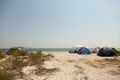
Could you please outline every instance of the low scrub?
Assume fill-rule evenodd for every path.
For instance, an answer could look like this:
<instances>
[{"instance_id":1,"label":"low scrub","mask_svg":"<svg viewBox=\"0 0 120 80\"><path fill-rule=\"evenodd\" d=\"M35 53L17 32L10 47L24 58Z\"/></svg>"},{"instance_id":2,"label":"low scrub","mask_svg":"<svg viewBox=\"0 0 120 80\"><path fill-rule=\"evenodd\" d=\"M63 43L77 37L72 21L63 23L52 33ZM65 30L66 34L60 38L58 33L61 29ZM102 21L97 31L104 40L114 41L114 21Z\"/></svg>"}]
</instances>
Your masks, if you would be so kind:
<instances>
[{"instance_id":1,"label":"low scrub","mask_svg":"<svg viewBox=\"0 0 120 80\"><path fill-rule=\"evenodd\" d=\"M14 73L9 73L3 70L0 70L0 80L13 80L14 78Z\"/></svg>"},{"instance_id":2,"label":"low scrub","mask_svg":"<svg viewBox=\"0 0 120 80\"><path fill-rule=\"evenodd\" d=\"M32 65L36 66L36 74L51 73L57 71L57 69L55 68L51 69L47 69L42 66L42 64L45 62L43 61L50 60L51 57L55 57L54 56L50 54L50 53L46 55L41 52L43 51L38 51L35 53L31 53L25 56L22 56L16 55L17 51L15 48L14 51L10 51L11 54L12 52L12 55L7 57L5 61L0 62L0 80L15 80L12 78L22 78L24 76L22 72L21 71L23 67L28 66L32 66ZM8 73L12 73L12 74L10 74ZM13 73L15 74L13 75L12 75Z\"/></svg>"},{"instance_id":3,"label":"low scrub","mask_svg":"<svg viewBox=\"0 0 120 80\"><path fill-rule=\"evenodd\" d=\"M33 65L38 64L36 65L41 65L43 62L43 55L42 51L37 51L37 53L30 53L29 55L29 59L31 63L29 64Z\"/></svg>"},{"instance_id":4,"label":"low scrub","mask_svg":"<svg viewBox=\"0 0 120 80\"><path fill-rule=\"evenodd\" d=\"M6 53L9 55L16 56L23 56L27 55L28 52L22 48L18 49L20 48L15 47L15 48L8 49L10 50Z\"/></svg>"},{"instance_id":5,"label":"low scrub","mask_svg":"<svg viewBox=\"0 0 120 80\"><path fill-rule=\"evenodd\" d=\"M55 72L59 71L59 69L57 68L48 69L43 67L39 67L36 71L35 75L36 74L40 75L53 74Z\"/></svg>"},{"instance_id":6,"label":"low scrub","mask_svg":"<svg viewBox=\"0 0 120 80\"><path fill-rule=\"evenodd\" d=\"M0 59L2 58L6 58L5 57L6 52L1 50L0 51Z\"/></svg>"}]
</instances>

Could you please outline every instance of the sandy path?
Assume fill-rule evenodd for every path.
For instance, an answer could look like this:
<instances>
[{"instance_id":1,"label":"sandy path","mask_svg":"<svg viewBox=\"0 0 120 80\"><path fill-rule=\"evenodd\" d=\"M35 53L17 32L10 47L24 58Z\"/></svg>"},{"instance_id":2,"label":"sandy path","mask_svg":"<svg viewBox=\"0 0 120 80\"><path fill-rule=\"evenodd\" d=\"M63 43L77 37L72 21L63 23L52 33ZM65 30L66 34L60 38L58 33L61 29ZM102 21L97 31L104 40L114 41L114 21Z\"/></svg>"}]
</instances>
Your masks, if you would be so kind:
<instances>
[{"instance_id":1,"label":"sandy path","mask_svg":"<svg viewBox=\"0 0 120 80\"><path fill-rule=\"evenodd\" d=\"M46 61L44 64L44 67L51 69L52 68L56 68L59 70L55 72L54 73L40 76L34 75L34 73L33 73L29 75L28 75L26 79L29 80L120 80L120 72L119 74L120 68L120 63L119 65L120 60L118 63L110 62L112 63L108 62L110 63L106 62L105 64L102 60L106 59L106 57L100 57L95 55L97 54L85 55L72 54L65 52L51 52L52 55L54 55L54 59L53 57L50 61ZM107 57L107 59L113 59L113 57ZM25 68L25 70L30 70L27 68ZM116 70L116 74L113 75L112 73L115 73Z\"/></svg>"}]
</instances>

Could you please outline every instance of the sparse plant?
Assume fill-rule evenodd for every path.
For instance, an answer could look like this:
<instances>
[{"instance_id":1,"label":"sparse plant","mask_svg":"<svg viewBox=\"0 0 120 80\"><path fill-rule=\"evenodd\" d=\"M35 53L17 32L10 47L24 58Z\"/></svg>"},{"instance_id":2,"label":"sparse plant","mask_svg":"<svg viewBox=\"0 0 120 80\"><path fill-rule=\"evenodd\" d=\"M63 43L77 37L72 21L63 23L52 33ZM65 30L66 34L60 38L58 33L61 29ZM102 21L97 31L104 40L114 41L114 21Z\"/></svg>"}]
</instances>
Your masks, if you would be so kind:
<instances>
[{"instance_id":1,"label":"sparse plant","mask_svg":"<svg viewBox=\"0 0 120 80\"><path fill-rule=\"evenodd\" d=\"M0 59L5 57L5 55L1 53L0 54Z\"/></svg>"},{"instance_id":2,"label":"sparse plant","mask_svg":"<svg viewBox=\"0 0 120 80\"><path fill-rule=\"evenodd\" d=\"M51 57L55 57L50 53L46 56Z\"/></svg>"},{"instance_id":3,"label":"sparse plant","mask_svg":"<svg viewBox=\"0 0 120 80\"><path fill-rule=\"evenodd\" d=\"M3 60L0 64L0 68L6 72L3 72L9 75L10 72L12 72L16 75L10 75L10 77L12 76L14 78L18 78L18 77L22 78L23 77L23 73L21 71L22 68L29 65L35 65L36 67L36 74L45 74L43 73L47 74L45 73L50 73L54 72L58 70L57 68L49 69L44 68L42 65L44 62L44 61L48 60L52 57L55 57L53 55L49 53L50 54L45 55L41 52L43 51L38 51L35 53L30 53L29 55L25 56L20 56L16 53L19 53L19 51L15 49L13 50L15 51L11 51L9 52L13 54L11 56L7 56L9 57L4 61ZM6 78L2 80L8 80ZM3 73L0 73L1 76ZM2 79L1 77L0 80ZM12 79L8 79L10 80ZM26 60L28 61L25 61ZM4 78L4 75L3 76Z\"/></svg>"},{"instance_id":4,"label":"sparse plant","mask_svg":"<svg viewBox=\"0 0 120 80\"><path fill-rule=\"evenodd\" d=\"M0 51L0 59L5 57L5 52L1 50Z\"/></svg>"},{"instance_id":5,"label":"sparse plant","mask_svg":"<svg viewBox=\"0 0 120 80\"><path fill-rule=\"evenodd\" d=\"M24 63L22 58L21 60L20 58L16 56L17 57L11 57L9 58L5 61L0 64L0 66L4 68L6 70L15 70L13 69L18 70L22 70L20 69L28 64L26 63Z\"/></svg>"},{"instance_id":6,"label":"sparse plant","mask_svg":"<svg viewBox=\"0 0 120 80\"><path fill-rule=\"evenodd\" d=\"M14 73L9 73L3 70L0 70L0 80L13 80L14 78Z\"/></svg>"},{"instance_id":7,"label":"sparse plant","mask_svg":"<svg viewBox=\"0 0 120 80\"><path fill-rule=\"evenodd\" d=\"M50 74L54 74L52 73L56 72L60 70L57 68L48 69L43 67L39 67L36 71L36 74L41 75Z\"/></svg>"},{"instance_id":8,"label":"sparse plant","mask_svg":"<svg viewBox=\"0 0 120 80\"><path fill-rule=\"evenodd\" d=\"M31 63L31 65L33 65L38 64L38 65L42 64L43 61L42 60L43 54L40 52L36 52L38 53L30 53L29 55L29 59Z\"/></svg>"},{"instance_id":9,"label":"sparse plant","mask_svg":"<svg viewBox=\"0 0 120 80\"><path fill-rule=\"evenodd\" d=\"M120 51L117 51L116 54L118 56L120 56Z\"/></svg>"},{"instance_id":10,"label":"sparse plant","mask_svg":"<svg viewBox=\"0 0 120 80\"><path fill-rule=\"evenodd\" d=\"M24 63L22 58L21 60L20 58L16 56L14 60L13 58L12 64L12 68L18 70L19 72L22 68L23 67L27 65L27 63Z\"/></svg>"},{"instance_id":11,"label":"sparse plant","mask_svg":"<svg viewBox=\"0 0 120 80\"><path fill-rule=\"evenodd\" d=\"M67 60L67 62L77 62L77 60Z\"/></svg>"},{"instance_id":12,"label":"sparse plant","mask_svg":"<svg viewBox=\"0 0 120 80\"><path fill-rule=\"evenodd\" d=\"M48 58L55 57L53 55L49 53L50 54L45 55L41 52L43 51L37 51L37 53L30 53L29 55L29 59L30 61L28 62L31 62L31 65L36 65L37 70L36 68L36 74L42 75L47 73L51 73L57 71L58 69L57 68L49 69L44 68L42 65L44 62L45 61L50 59Z\"/></svg>"},{"instance_id":13,"label":"sparse plant","mask_svg":"<svg viewBox=\"0 0 120 80\"><path fill-rule=\"evenodd\" d=\"M97 50L93 50L92 53L97 53L98 51Z\"/></svg>"},{"instance_id":14,"label":"sparse plant","mask_svg":"<svg viewBox=\"0 0 120 80\"><path fill-rule=\"evenodd\" d=\"M23 67L27 66L27 63L23 62L23 59L20 57L19 56L12 56L8 58L7 60L1 63L0 63L0 66L5 72L9 72L9 73L13 72L14 74L17 74L13 76L14 78L15 76L23 77L23 75L22 73L21 70ZM11 76L12 76L12 75Z\"/></svg>"},{"instance_id":15,"label":"sparse plant","mask_svg":"<svg viewBox=\"0 0 120 80\"><path fill-rule=\"evenodd\" d=\"M84 80L88 80L88 76L84 76L83 79Z\"/></svg>"},{"instance_id":16,"label":"sparse plant","mask_svg":"<svg viewBox=\"0 0 120 80\"><path fill-rule=\"evenodd\" d=\"M37 54L41 54L42 52L43 51L39 50L38 49Z\"/></svg>"}]
</instances>

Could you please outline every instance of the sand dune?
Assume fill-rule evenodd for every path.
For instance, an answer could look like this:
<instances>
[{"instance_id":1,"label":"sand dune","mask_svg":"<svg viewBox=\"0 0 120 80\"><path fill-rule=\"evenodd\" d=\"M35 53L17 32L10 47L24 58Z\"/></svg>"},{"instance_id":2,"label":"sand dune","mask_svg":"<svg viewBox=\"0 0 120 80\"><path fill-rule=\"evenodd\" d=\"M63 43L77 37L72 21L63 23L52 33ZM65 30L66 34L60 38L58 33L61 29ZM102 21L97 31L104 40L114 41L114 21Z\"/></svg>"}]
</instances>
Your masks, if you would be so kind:
<instances>
[{"instance_id":1,"label":"sand dune","mask_svg":"<svg viewBox=\"0 0 120 80\"><path fill-rule=\"evenodd\" d=\"M25 77L26 80L119 80L120 78L120 61L116 59L113 57L100 57L95 54L85 55L71 54L67 52L51 52L52 56L53 55L55 56L50 60L49 61L45 61L44 65L43 66L48 69L52 69L56 68L57 70L54 71L54 72L43 75L35 75L34 72L34 67L26 67L23 69L23 73L24 72L26 76ZM46 51L45 54L48 54Z\"/></svg>"}]
</instances>

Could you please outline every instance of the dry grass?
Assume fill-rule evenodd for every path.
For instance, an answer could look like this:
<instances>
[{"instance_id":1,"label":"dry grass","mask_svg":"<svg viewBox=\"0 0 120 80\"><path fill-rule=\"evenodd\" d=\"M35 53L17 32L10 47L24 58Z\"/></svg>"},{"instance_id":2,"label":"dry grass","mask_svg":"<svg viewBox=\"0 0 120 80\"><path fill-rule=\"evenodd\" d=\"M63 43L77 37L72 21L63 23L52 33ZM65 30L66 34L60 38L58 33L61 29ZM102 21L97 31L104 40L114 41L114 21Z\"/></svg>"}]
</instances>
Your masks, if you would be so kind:
<instances>
[{"instance_id":1,"label":"dry grass","mask_svg":"<svg viewBox=\"0 0 120 80\"><path fill-rule=\"evenodd\" d=\"M46 73L53 74L51 73L55 72L59 70L57 68L49 69L48 69L45 68L41 65L45 62L43 61L50 60L50 58L55 57L49 53L48 55L43 54L41 51L36 52L38 53L31 53L28 55L24 56L12 55L8 56L9 58L4 61L0 62L0 80L2 79L3 80L14 80L13 78L22 78L24 75L21 71L23 67L31 65L36 65L37 67L36 74L48 74ZM11 75L8 73L13 73L16 75ZM11 76L12 78L10 78Z\"/></svg>"},{"instance_id":2,"label":"dry grass","mask_svg":"<svg viewBox=\"0 0 120 80\"><path fill-rule=\"evenodd\" d=\"M96 63L100 65L101 64L105 66L111 66L116 65L120 66L120 60L114 58L112 59L108 59L106 58L102 60L95 60L95 64Z\"/></svg>"},{"instance_id":3,"label":"dry grass","mask_svg":"<svg viewBox=\"0 0 120 80\"><path fill-rule=\"evenodd\" d=\"M67 60L67 62L78 62L75 60Z\"/></svg>"},{"instance_id":4,"label":"dry grass","mask_svg":"<svg viewBox=\"0 0 120 80\"><path fill-rule=\"evenodd\" d=\"M88 80L88 76L84 76L81 80Z\"/></svg>"},{"instance_id":5,"label":"dry grass","mask_svg":"<svg viewBox=\"0 0 120 80\"><path fill-rule=\"evenodd\" d=\"M84 60L83 62L88 65L96 68L103 68L109 66L107 67L111 66L115 66L114 65L120 66L120 60L114 58L112 59L104 58L106 59L98 60L91 61L87 60Z\"/></svg>"},{"instance_id":6,"label":"dry grass","mask_svg":"<svg viewBox=\"0 0 120 80\"><path fill-rule=\"evenodd\" d=\"M84 63L90 66L94 67L98 67L99 66L95 63L91 61L85 61Z\"/></svg>"},{"instance_id":7,"label":"dry grass","mask_svg":"<svg viewBox=\"0 0 120 80\"><path fill-rule=\"evenodd\" d=\"M86 61L87 59L84 58L80 58L79 61L82 62Z\"/></svg>"},{"instance_id":8,"label":"dry grass","mask_svg":"<svg viewBox=\"0 0 120 80\"><path fill-rule=\"evenodd\" d=\"M57 68L48 69L43 67L40 67L36 70L36 74L41 75L53 74L54 73L59 71L59 69Z\"/></svg>"},{"instance_id":9,"label":"dry grass","mask_svg":"<svg viewBox=\"0 0 120 80\"><path fill-rule=\"evenodd\" d=\"M74 66L80 70L77 70L76 73L78 74L80 73L84 74L84 68L80 66L76 65Z\"/></svg>"},{"instance_id":10,"label":"dry grass","mask_svg":"<svg viewBox=\"0 0 120 80\"><path fill-rule=\"evenodd\" d=\"M116 75L120 75L120 66L118 66L115 71L114 69L107 72L110 74L116 76Z\"/></svg>"},{"instance_id":11,"label":"dry grass","mask_svg":"<svg viewBox=\"0 0 120 80\"><path fill-rule=\"evenodd\" d=\"M7 72L3 70L0 70L0 80L13 80L14 79L14 75L16 74L8 72Z\"/></svg>"},{"instance_id":12,"label":"dry grass","mask_svg":"<svg viewBox=\"0 0 120 80\"><path fill-rule=\"evenodd\" d=\"M0 50L0 59L3 58L5 58L6 51L4 50Z\"/></svg>"}]
</instances>

